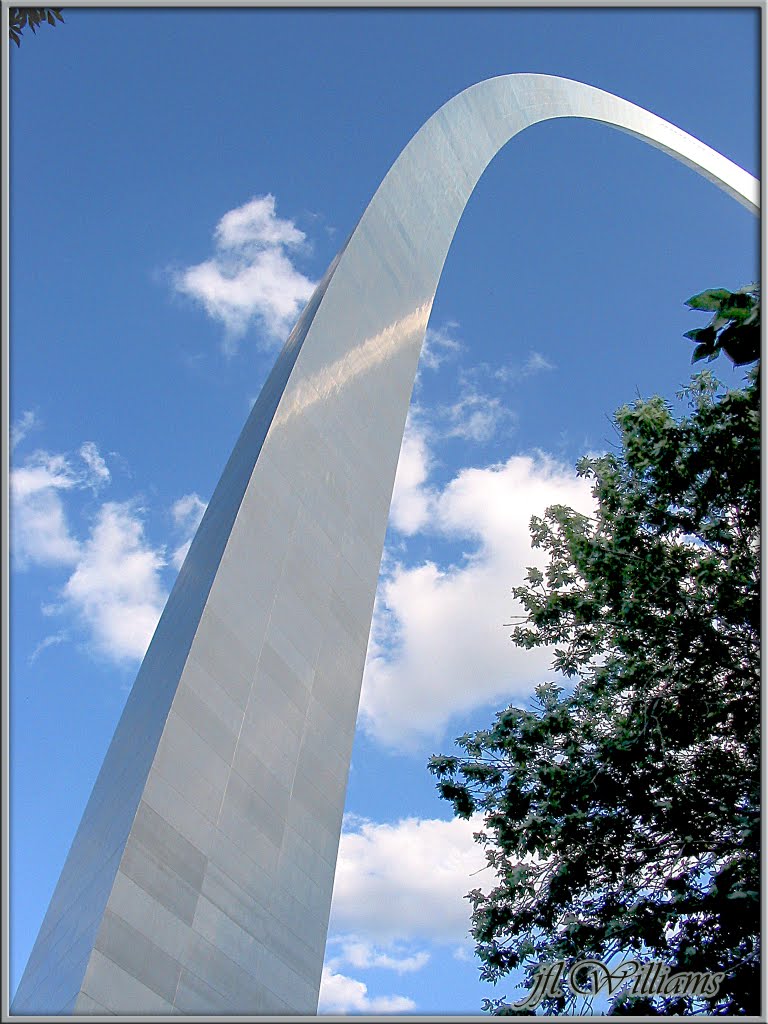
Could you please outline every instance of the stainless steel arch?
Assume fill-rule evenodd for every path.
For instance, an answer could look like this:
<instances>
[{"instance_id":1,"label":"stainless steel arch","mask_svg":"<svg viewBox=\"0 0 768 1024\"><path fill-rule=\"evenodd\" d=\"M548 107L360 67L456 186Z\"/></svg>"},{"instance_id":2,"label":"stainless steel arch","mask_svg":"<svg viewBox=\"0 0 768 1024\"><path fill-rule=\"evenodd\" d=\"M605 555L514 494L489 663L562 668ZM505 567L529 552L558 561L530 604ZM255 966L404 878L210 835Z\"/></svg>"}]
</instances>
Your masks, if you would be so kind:
<instances>
[{"instance_id":1,"label":"stainless steel arch","mask_svg":"<svg viewBox=\"0 0 768 1024\"><path fill-rule=\"evenodd\" d=\"M590 118L628 132L684 162L757 214L759 185L747 172L673 125L627 101L580 83L545 75L517 74L484 81L457 95L428 120L395 162L287 341L230 457L158 625L113 738L15 998L14 1013L314 1013L316 1008L345 790L367 641L394 476L419 353L443 264L462 211L485 167L502 146L531 124L558 117Z\"/></svg>"}]
</instances>

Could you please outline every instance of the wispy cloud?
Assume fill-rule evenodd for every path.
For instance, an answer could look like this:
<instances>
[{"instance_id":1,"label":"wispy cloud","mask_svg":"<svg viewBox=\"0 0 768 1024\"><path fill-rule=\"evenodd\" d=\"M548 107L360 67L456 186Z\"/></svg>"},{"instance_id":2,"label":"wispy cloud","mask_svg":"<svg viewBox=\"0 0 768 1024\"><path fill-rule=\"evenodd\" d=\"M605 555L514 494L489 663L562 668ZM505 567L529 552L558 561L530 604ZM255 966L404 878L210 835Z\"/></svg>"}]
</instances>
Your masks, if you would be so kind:
<instances>
[{"instance_id":1,"label":"wispy cloud","mask_svg":"<svg viewBox=\"0 0 768 1024\"><path fill-rule=\"evenodd\" d=\"M316 284L298 270L292 258L306 248L306 236L292 221L277 217L275 197L271 194L256 197L223 215L214 232L215 254L209 259L175 274L175 288L200 302L210 316L222 322L228 333L228 348L253 322L260 327L267 343L283 342Z\"/></svg>"},{"instance_id":2,"label":"wispy cloud","mask_svg":"<svg viewBox=\"0 0 768 1024\"><path fill-rule=\"evenodd\" d=\"M171 559L172 564L176 569L180 569L189 549L191 542L206 509L207 505L196 493L190 493L177 500L173 505L171 511L176 529L184 538L180 544L174 549Z\"/></svg>"},{"instance_id":3,"label":"wispy cloud","mask_svg":"<svg viewBox=\"0 0 768 1024\"><path fill-rule=\"evenodd\" d=\"M439 412L445 423L442 434L447 437L457 437L476 442L486 442L497 436L504 423L515 419L514 413L498 398L473 389L466 391L454 404L441 407Z\"/></svg>"},{"instance_id":4,"label":"wispy cloud","mask_svg":"<svg viewBox=\"0 0 768 1024\"><path fill-rule=\"evenodd\" d=\"M539 352L531 351L527 360L523 367L522 376L530 376L536 373L555 369L555 365Z\"/></svg>"},{"instance_id":5,"label":"wispy cloud","mask_svg":"<svg viewBox=\"0 0 768 1024\"><path fill-rule=\"evenodd\" d=\"M87 467L90 482L92 486L97 487L110 481L111 475L109 470L95 443L91 441L83 443L79 451L79 455Z\"/></svg>"},{"instance_id":6,"label":"wispy cloud","mask_svg":"<svg viewBox=\"0 0 768 1024\"><path fill-rule=\"evenodd\" d=\"M27 410L11 425L10 432L10 447L12 451L24 440L29 433L40 426L40 422L36 414L33 410Z\"/></svg>"},{"instance_id":7,"label":"wispy cloud","mask_svg":"<svg viewBox=\"0 0 768 1024\"><path fill-rule=\"evenodd\" d=\"M457 337L459 325L456 321L449 321L438 327L429 326L426 331L420 358L419 369L437 370L447 361L457 357L464 347Z\"/></svg>"},{"instance_id":8,"label":"wispy cloud","mask_svg":"<svg viewBox=\"0 0 768 1024\"><path fill-rule=\"evenodd\" d=\"M413 952L403 949L399 944L394 944L385 951L366 939L355 936L332 938L331 943L337 949L333 957L326 960L326 964L334 970L346 964L356 969L365 970L372 968L390 970L398 974L411 973L421 970L430 961L430 953L424 950Z\"/></svg>"},{"instance_id":9,"label":"wispy cloud","mask_svg":"<svg viewBox=\"0 0 768 1024\"><path fill-rule=\"evenodd\" d=\"M430 434L433 439L446 438L457 438L476 443L484 443L498 437L517 421L517 413L510 407L508 396L499 394L499 384L508 388L537 374L555 369L554 364L541 353L531 349L522 364L494 366L482 361L468 365L458 364L457 369L459 396L453 403L444 403L434 408L430 416ZM427 330L420 368L436 369L447 359L458 355L466 347L455 337L459 325L452 321L441 327Z\"/></svg>"},{"instance_id":10,"label":"wispy cloud","mask_svg":"<svg viewBox=\"0 0 768 1024\"><path fill-rule=\"evenodd\" d=\"M43 651L53 646L66 642L70 639L68 632L63 630L46 637L38 644L30 656L28 660L30 664L34 663Z\"/></svg>"},{"instance_id":11,"label":"wispy cloud","mask_svg":"<svg viewBox=\"0 0 768 1024\"><path fill-rule=\"evenodd\" d=\"M516 365L508 365L495 368L491 372L493 377L505 383L513 383L522 381L540 373L556 369L556 365L540 352L531 350L524 363Z\"/></svg>"}]
</instances>

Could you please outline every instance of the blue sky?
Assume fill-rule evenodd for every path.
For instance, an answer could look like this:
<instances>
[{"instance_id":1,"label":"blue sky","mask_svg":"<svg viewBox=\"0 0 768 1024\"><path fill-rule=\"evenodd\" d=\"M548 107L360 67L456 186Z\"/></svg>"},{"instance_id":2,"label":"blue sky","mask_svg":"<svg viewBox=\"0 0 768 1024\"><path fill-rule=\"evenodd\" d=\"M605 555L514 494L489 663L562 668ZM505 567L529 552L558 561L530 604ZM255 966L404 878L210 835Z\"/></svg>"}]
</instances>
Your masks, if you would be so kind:
<instances>
[{"instance_id":1,"label":"blue sky","mask_svg":"<svg viewBox=\"0 0 768 1024\"><path fill-rule=\"evenodd\" d=\"M401 149L433 111L463 88L494 75L531 70L579 79L639 103L707 143L755 175L759 173L759 12L755 9L647 10L64 10L65 24L42 28L11 55L11 421L12 427L10 970L14 992L137 667L192 531L291 323ZM702 321L682 303L706 286L740 287L758 276L758 225L749 213L695 173L630 137L594 123L557 121L531 128L498 155L477 187L458 230L436 298L397 481L351 772L321 1001L325 1012L473 1013L485 997L522 993L480 984L467 931L470 910L462 895L489 877L469 829L437 797L425 761L547 677L547 657L513 650L505 627L515 610L509 593L533 559L527 545L527 520L555 500L582 506L590 500L572 470L576 458L612 444L611 411L640 395L673 395L690 375L690 345L681 334ZM716 369L730 382L739 376L723 364Z\"/></svg>"}]
</instances>

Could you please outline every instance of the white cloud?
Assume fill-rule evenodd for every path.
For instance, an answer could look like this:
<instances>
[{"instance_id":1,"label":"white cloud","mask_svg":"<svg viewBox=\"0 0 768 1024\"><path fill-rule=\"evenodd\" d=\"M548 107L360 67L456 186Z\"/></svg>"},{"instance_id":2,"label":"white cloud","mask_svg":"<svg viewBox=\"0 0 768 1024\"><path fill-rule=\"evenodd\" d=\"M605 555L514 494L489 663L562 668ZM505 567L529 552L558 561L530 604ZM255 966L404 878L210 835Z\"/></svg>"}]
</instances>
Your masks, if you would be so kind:
<instances>
[{"instance_id":1,"label":"white cloud","mask_svg":"<svg viewBox=\"0 0 768 1024\"><path fill-rule=\"evenodd\" d=\"M76 562L79 552L78 541L70 534L60 493L82 485L82 480L65 455L53 455L40 450L29 457L24 465L11 469L9 476L9 487L11 503L11 537L16 564L21 567L32 563L46 566L71 565Z\"/></svg>"},{"instance_id":2,"label":"white cloud","mask_svg":"<svg viewBox=\"0 0 768 1024\"><path fill-rule=\"evenodd\" d=\"M33 410L26 410L15 423L11 425L10 434L10 448L12 452L26 437L29 433L40 426L40 422L36 414Z\"/></svg>"},{"instance_id":3,"label":"white cloud","mask_svg":"<svg viewBox=\"0 0 768 1024\"><path fill-rule=\"evenodd\" d=\"M110 473L94 442L85 442L78 453L85 464L85 470L72 463L71 457L65 454L52 454L41 449L27 457L23 464L12 469L10 475L10 489L12 498L16 501L24 501L33 496L49 490L65 490L88 487L95 488L110 479Z\"/></svg>"},{"instance_id":4,"label":"white cloud","mask_svg":"<svg viewBox=\"0 0 768 1024\"><path fill-rule=\"evenodd\" d=\"M70 534L61 498L54 488L45 488L13 503L11 513L11 533L16 564L22 567L32 562L43 566L70 565L77 560L79 549L78 541Z\"/></svg>"},{"instance_id":5,"label":"white cloud","mask_svg":"<svg viewBox=\"0 0 768 1024\"><path fill-rule=\"evenodd\" d=\"M9 476L9 487L11 502L11 535L15 562L18 567L34 564L45 566L73 566L80 556L80 544L70 531L61 496L62 492L91 488L95 490L110 479L110 473L95 443L90 441L84 443L78 452L84 466L79 466L70 455L54 454L41 450L32 453L22 464L11 469Z\"/></svg>"},{"instance_id":6,"label":"white cloud","mask_svg":"<svg viewBox=\"0 0 768 1024\"><path fill-rule=\"evenodd\" d=\"M269 194L255 197L245 204L226 213L215 228L216 254L210 259L190 267L175 276L176 289L200 301L210 316L223 322L231 339L240 336L253 321L257 322L272 342L284 340L316 285L295 267L290 254L305 247L306 237L292 221L279 218L275 211L275 196Z\"/></svg>"},{"instance_id":7,"label":"white cloud","mask_svg":"<svg viewBox=\"0 0 768 1024\"><path fill-rule=\"evenodd\" d=\"M395 478L390 513L390 522L396 529L407 535L415 533L427 523L430 515L430 507L433 495L425 485L429 473L430 461L426 429L418 417L418 410L412 407L408 415Z\"/></svg>"},{"instance_id":8,"label":"white cloud","mask_svg":"<svg viewBox=\"0 0 768 1024\"><path fill-rule=\"evenodd\" d=\"M369 997L366 984L336 972L327 966L323 966L318 1007L318 1014L339 1014L360 1013L371 1014L406 1013L415 1009L416 1005L412 999L399 995L389 996Z\"/></svg>"},{"instance_id":9,"label":"white cloud","mask_svg":"<svg viewBox=\"0 0 768 1024\"><path fill-rule=\"evenodd\" d=\"M92 641L98 651L118 661L137 659L144 655L167 597L159 574L165 563L162 549L155 549L146 541L141 517L130 504L108 502L101 506L88 540L83 544L76 567L63 589L64 605L73 611L87 627Z\"/></svg>"},{"instance_id":10,"label":"white cloud","mask_svg":"<svg viewBox=\"0 0 768 1024\"><path fill-rule=\"evenodd\" d=\"M334 886L330 932L343 935L339 942L354 943L347 936L364 937L364 943L356 953L349 945L345 951L359 956L361 968L367 946L371 951L375 946L396 961L397 944L429 941L455 946L466 941L470 925L471 907L465 896L471 889L482 887L483 871L489 871L482 848L473 840L473 833L481 828L481 817L475 816L471 821L407 818L392 824L346 819L341 838Z\"/></svg>"},{"instance_id":11,"label":"white cloud","mask_svg":"<svg viewBox=\"0 0 768 1024\"><path fill-rule=\"evenodd\" d=\"M305 235L291 221L278 218L275 212L275 200L274 195L269 194L254 198L242 206L231 210L223 216L216 227L215 236L219 248L228 249L246 248L250 246L272 247L281 246L297 247L305 243Z\"/></svg>"},{"instance_id":12,"label":"white cloud","mask_svg":"<svg viewBox=\"0 0 768 1024\"><path fill-rule=\"evenodd\" d=\"M410 568L397 563L380 583L361 697L361 720L367 731L388 746L404 749L441 735L451 716L488 703L526 697L548 674L551 652L544 650L523 651L514 647L504 624L521 611L510 595L511 588L524 581L527 565L545 565L543 553L530 547L529 523L531 516L558 502L588 513L594 506L587 481L578 479L573 470L540 453L536 456L513 456L507 462L481 469L464 469L441 491L429 492L429 519L419 527L457 542L466 541L468 551L459 564L443 567L428 561Z\"/></svg>"},{"instance_id":13,"label":"white cloud","mask_svg":"<svg viewBox=\"0 0 768 1024\"><path fill-rule=\"evenodd\" d=\"M432 952L446 964L446 956L467 963L473 960L474 942L470 932L472 904L465 896L474 889L488 892L497 882L494 870L488 865L484 847L475 841L474 834L483 830L483 814L474 814L470 820L405 818L393 823L379 823L346 813L339 848L319 1012L387 1012L387 1005L375 1005L363 983L347 976L376 969L394 971L401 975L424 969Z\"/></svg>"},{"instance_id":14,"label":"white cloud","mask_svg":"<svg viewBox=\"0 0 768 1024\"><path fill-rule=\"evenodd\" d=\"M153 546L145 536L142 512L132 503L105 502L99 505L83 540L73 533L64 503L63 496L88 489L95 490L110 482L111 474L95 443L86 441L79 449L78 456L37 451L10 472L12 542L15 567L22 569L32 565L66 569L69 576L54 601L42 608L46 615L68 615L84 627L87 642L95 652L119 662L142 658L166 600L166 589L161 576L166 563L164 546ZM205 506L196 494L186 495L173 506L172 513L178 530L192 532ZM61 631L42 640L31 655L32 662L47 648L71 638L69 632Z\"/></svg>"},{"instance_id":15,"label":"white cloud","mask_svg":"<svg viewBox=\"0 0 768 1024\"><path fill-rule=\"evenodd\" d=\"M183 496L172 505L171 512L176 526L184 531L195 530L199 524L205 511L207 504L195 492Z\"/></svg>"},{"instance_id":16,"label":"white cloud","mask_svg":"<svg viewBox=\"0 0 768 1024\"><path fill-rule=\"evenodd\" d=\"M68 489L77 486L80 479L65 455L52 455L44 451L38 451L28 458L24 465L13 469L10 475L10 491L14 500L21 501L46 490Z\"/></svg>"},{"instance_id":17,"label":"white cloud","mask_svg":"<svg viewBox=\"0 0 768 1024\"><path fill-rule=\"evenodd\" d=\"M190 493L177 500L172 507L171 511L176 528L186 538L175 548L170 561L176 569L180 569L188 551L193 537L201 521L207 505L196 493Z\"/></svg>"}]
</instances>

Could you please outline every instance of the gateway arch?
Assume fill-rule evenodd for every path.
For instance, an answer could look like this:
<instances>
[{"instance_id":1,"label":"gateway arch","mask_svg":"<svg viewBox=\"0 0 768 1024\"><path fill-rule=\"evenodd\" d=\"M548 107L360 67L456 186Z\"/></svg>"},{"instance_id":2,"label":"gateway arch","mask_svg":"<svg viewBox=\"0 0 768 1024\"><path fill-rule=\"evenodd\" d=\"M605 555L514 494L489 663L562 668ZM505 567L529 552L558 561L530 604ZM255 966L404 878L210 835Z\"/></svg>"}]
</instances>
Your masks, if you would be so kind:
<instances>
[{"instance_id":1,"label":"gateway arch","mask_svg":"<svg viewBox=\"0 0 768 1024\"><path fill-rule=\"evenodd\" d=\"M396 467L419 355L442 268L456 228L473 188L497 151L528 126L556 117L588 118L627 132L684 162L757 214L760 184L751 175L680 129L635 105L582 83L545 75L516 74L481 82L448 101L415 135L387 174L347 243L332 263L291 333L234 447L159 621L88 802L12 1006L14 1014L315 1014L345 794L371 616Z\"/></svg>"}]
</instances>

